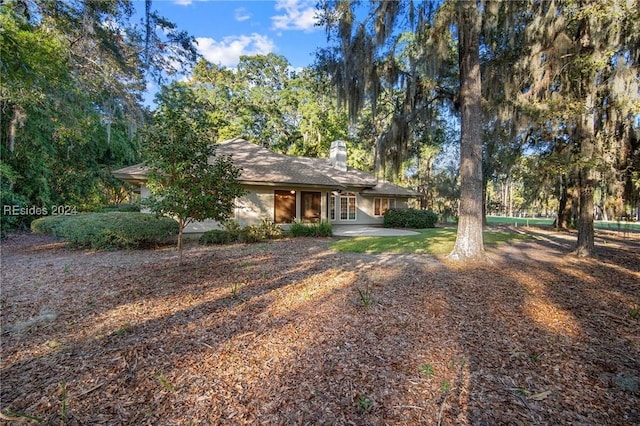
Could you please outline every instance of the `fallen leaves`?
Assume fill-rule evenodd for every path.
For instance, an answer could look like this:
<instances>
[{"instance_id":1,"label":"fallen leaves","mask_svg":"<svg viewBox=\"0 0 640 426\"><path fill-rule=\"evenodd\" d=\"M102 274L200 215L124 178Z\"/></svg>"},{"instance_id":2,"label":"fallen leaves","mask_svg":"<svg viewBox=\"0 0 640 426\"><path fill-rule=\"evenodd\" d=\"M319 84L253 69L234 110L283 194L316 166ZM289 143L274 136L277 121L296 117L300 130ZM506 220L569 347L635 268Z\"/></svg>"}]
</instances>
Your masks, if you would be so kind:
<instances>
[{"instance_id":1,"label":"fallen leaves","mask_svg":"<svg viewBox=\"0 0 640 426\"><path fill-rule=\"evenodd\" d=\"M640 306L637 284L640 253L638 240L609 240L597 259L588 261L568 256L571 246L525 241L489 249L493 265L452 265L432 257L333 253L326 239L283 240L265 244L212 247L189 246L185 253L186 265L178 266L172 249L122 252L73 251L35 235L20 235L2 244L2 354L0 368L0 424L34 417L56 425L64 415L68 424L455 424L640 424L638 384L640 329L634 307Z\"/></svg>"}]
</instances>

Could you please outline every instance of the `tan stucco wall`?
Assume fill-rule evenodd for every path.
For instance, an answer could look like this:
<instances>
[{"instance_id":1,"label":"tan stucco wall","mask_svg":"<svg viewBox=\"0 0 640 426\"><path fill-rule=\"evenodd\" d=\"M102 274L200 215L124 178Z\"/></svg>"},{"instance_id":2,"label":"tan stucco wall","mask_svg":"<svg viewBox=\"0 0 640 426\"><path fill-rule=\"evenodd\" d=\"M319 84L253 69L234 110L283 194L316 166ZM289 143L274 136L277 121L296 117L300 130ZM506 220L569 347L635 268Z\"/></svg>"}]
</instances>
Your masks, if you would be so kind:
<instances>
[{"instance_id":1,"label":"tan stucco wall","mask_svg":"<svg viewBox=\"0 0 640 426\"><path fill-rule=\"evenodd\" d=\"M185 227L184 234L201 234L207 231L215 229L221 229L221 226L216 222L212 220L208 220L204 221L196 222L191 223Z\"/></svg>"},{"instance_id":2,"label":"tan stucco wall","mask_svg":"<svg viewBox=\"0 0 640 426\"><path fill-rule=\"evenodd\" d=\"M374 199L379 197L376 197L362 196L356 192L356 220L339 220L339 205L336 214L336 219L331 221L333 223L343 225L381 225L383 222L383 216L374 216ZM408 204L408 200L405 198L396 198L396 208L406 208ZM394 198L392 197L381 197L384 198Z\"/></svg>"},{"instance_id":3,"label":"tan stucco wall","mask_svg":"<svg viewBox=\"0 0 640 426\"><path fill-rule=\"evenodd\" d=\"M141 185L140 190L140 200L148 198L151 194L150 191L145 185ZM151 213L151 211L147 208L142 208L141 211L143 213Z\"/></svg>"},{"instance_id":4,"label":"tan stucco wall","mask_svg":"<svg viewBox=\"0 0 640 426\"><path fill-rule=\"evenodd\" d=\"M274 220L274 192L277 190L283 190L288 191L292 190L296 191L296 203L297 219L301 214L301 198L300 194L302 191L317 192L321 192L321 219L327 220L326 210L327 206L327 191L312 188L294 187L273 187L247 186L248 194L238 200L235 215L236 221L242 226L260 224L264 218Z\"/></svg>"},{"instance_id":5,"label":"tan stucco wall","mask_svg":"<svg viewBox=\"0 0 640 426\"><path fill-rule=\"evenodd\" d=\"M327 213L328 191L310 188L294 187L280 187L246 186L248 193L237 200L235 210L232 219L236 220L240 226L259 225L264 218L274 220L274 190L296 190L296 210L300 216L301 206L301 191L321 192L321 220L328 220ZM338 219L332 220L331 223L343 225L379 225L383 223L383 218L374 216L374 197L363 197L355 191L350 192L356 192L356 221L339 220L339 210L336 215ZM185 229L185 233L192 234L200 234L212 229L220 229L219 223L210 220L190 224ZM407 207L409 201L404 198L396 198L396 208ZM141 186L140 191L141 198L146 198L150 193L146 186ZM149 213L148 209L142 211Z\"/></svg>"},{"instance_id":6,"label":"tan stucco wall","mask_svg":"<svg viewBox=\"0 0 640 426\"><path fill-rule=\"evenodd\" d=\"M267 218L273 220L274 214L274 190L270 188L258 187L247 187L248 194L236 200L235 219L240 226L255 225L260 224L263 219Z\"/></svg>"}]
</instances>

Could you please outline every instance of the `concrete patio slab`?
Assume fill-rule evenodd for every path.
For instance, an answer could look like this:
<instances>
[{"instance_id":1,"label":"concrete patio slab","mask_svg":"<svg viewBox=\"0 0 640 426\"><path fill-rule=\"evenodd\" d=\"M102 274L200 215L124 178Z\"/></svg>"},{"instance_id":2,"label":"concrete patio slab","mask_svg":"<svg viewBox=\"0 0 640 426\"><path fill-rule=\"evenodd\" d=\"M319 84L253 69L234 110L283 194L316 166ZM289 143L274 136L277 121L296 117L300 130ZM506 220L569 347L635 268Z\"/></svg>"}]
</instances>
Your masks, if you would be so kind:
<instances>
[{"instance_id":1,"label":"concrete patio slab","mask_svg":"<svg viewBox=\"0 0 640 426\"><path fill-rule=\"evenodd\" d=\"M332 228L333 236L344 237L371 236L401 236L418 235L418 232L402 229L387 228L371 226L357 225L334 225Z\"/></svg>"}]
</instances>

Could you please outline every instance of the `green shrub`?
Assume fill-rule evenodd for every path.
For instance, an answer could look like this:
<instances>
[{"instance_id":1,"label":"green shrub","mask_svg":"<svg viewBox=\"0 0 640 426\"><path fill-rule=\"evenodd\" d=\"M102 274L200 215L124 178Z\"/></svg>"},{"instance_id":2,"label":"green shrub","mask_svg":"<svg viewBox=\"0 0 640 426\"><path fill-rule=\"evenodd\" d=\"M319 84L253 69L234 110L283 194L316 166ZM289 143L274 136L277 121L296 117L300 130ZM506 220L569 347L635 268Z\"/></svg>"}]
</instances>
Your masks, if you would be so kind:
<instances>
[{"instance_id":1,"label":"green shrub","mask_svg":"<svg viewBox=\"0 0 640 426\"><path fill-rule=\"evenodd\" d=\"M384 227L407 228L421 229L428 228L434 228L437 222L438 218L437 214L433 211L402 208L393 208L386 211L384 215Z\"/></svg>"},{"instance_id":2,"label":"green shrub","mask_svg":"<svg viewBox=\"0 0 640 426\"><path fill-rule=\"evenodd\" d=\"M237 237L230 233L224 230L211 230L205 232L199 239L199 244L204 245L227 244L237 241Z\"/></svg>"},{"instance_id":3,"label":"green shrub","mask_svg":"<svg viewBox=\"0 0 640 426\"><path fill-rule=\"evenodd\" d=\"M49 234L66 239L74 246L100 249L142 248L170 244L174 244L178 233L178 224L174 219L141 213L110 212L108 213L93 213L68 216L49 216L38 219L32 222L31 226L32 232Z\"/></svg>"},{"instance_id":4,"label":"green shrub","mask_svg":"<svg viewBox=\"0 0 640 426\"><path fill-rule=\"evenodd\" d=\"M262 238L263 234L258 226L253 225L250 225L243 227L238 237L238 241L242 243L248 243L246 244L255 243L265 239L266 238Z\"/></svg>"},{"instance_id":5,"label":"green shrub","mask_svg":"<svg viewBox=\"0 0 640 426\"><path fill-rule=\"evenodd\" d=\"M217 244L227 244L235 242L249 243L253 243L261 241L280 238L282 235L282 229L272 221L268 219L264 219L260 225L251 225L244 227L240 227L237 222L233 221L224 222L224 230L213 230L205 232L199 239L200 244L204 245Z\"/></svg>"},{"instance_id":6,"label":"green shrub","mask_svg":"<svg viewBox=\"0 0 640 426\"><path fill-rule=\"evenodd\" d=\"M34 216L24 215L15 215L11 213L14 208L19 209L28 208L30 203L28 198L13 191L13 186L16 182L19 176L9 165L0 162L0 201L1 205L0 216L0 237L4 237L7 232L19 229L24 229L28 228L29 222L34 219Z\"/></svg>"},{"instance_id":7,"label":"green shrub","mask_svg":"<svg viewBox=\"0 0 640 426\"><path fill-rule=\"evenodd\" d=\"M226 232L230 235L231 241L231 242L236 241L239 239L243 229L236 221L232 220L227 220L223 225L225 233Z\"/></svg>"},{"instance_id":8,"label":"green shrub","mask_svg":"<svg viewBox=\"0 0 640 426\"><path fill-rule=\"evenodd\" d=\"M259 227L261 233L264 239L277 239L282 237L283 233L282 228L278 225L274 223L271 219L263 219Z\"/></svg>"},{"instance_id":9,"label":"green shrub","mask_svg":"<svg viewBox=\"0 0 640 426\"><path fill-rule=\"evenodd\" d=\"M46 216L32 221L30 227L32 232L40 234L47 234L52 235L58 237L62 237L58 229L64 224L68 217L66 216Z\"/></svg>"},{"instance_id":10,"label":"green shrub","mask_svg":"<svg viewBox=\"0 0 640 426\"><path fill-rule=\"evenodd\" d=\"M29 200L25 197L23 197L10 191L6 191L3 189L0 197L1 201L0 222L0 235L3 236L8 232L20 229L28 229L29 222L34 219L34 216L20 215L12 215L10 209L15 208L20 209L29 207ZM9 210L8 213L5 209Z\"/></svg>"},{"instance_id":11,"label":"green shrub","mask_svg":"<svg viewBox=\"0 0 640 426\"><path fill-rule=\"evenodd\" d=\"M326 221L323 221L315 223L306 223L296 222L292 223L289 229L290 235L294 237L327 237L332 236L332 228L330 223Z\"/></svg>"},{"instance_id":12,"label":"green shrub","mask_svg":"<svg viewBox=\"0 0 640 426\"><path fill-rule=\"evenodd\" d=\"M124 203L117 205L111 205L98 210L100 212L140 212L140 205L137 203Z\"/></svg>"},{"instance_id":13,"label":"green shrub","mask_svg":"<svg viewBox=\"0 0 640 426\"><path fill-rule=\"evenodd\" d=\"M282 228L269 219L263 219L260 225L248 226L243 229L240 238L243 242L255 242L264 240L277 239L282 237Z\"/></svg>"}]
</instances>

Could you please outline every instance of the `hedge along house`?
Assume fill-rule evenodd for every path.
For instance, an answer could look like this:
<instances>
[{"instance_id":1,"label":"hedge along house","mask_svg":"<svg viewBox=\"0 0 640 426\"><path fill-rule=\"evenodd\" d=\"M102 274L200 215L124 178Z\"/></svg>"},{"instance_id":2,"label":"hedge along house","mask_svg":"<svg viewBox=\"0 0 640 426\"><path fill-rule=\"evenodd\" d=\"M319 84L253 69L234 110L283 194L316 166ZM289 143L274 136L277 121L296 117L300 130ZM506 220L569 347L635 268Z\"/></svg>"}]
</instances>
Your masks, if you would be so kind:
<instances>
[{"instance_id":1,"label":"hedge along house","mask_svg":"<svg viewBox=\"0 0 640 426\"><path fill-rule=\"evenodd\" d=\"M383 224L383 216L388 208L407 207L408 200L417 196L415 192L385 181L380 181L370 174L347 167L347 149L344 141L334 141L331 146L330 159L301 157L278 154L242 139L236 138L217 144L216 155L228 155L232 157L234 165L242 169L239 180L248 193L237 200L233 218L242 226L259 224L264 218L285 225L294 221L309 222L328 221L333 224L378 225ZM146 172L142 163L111 172L115 177L138 186L142 199L150 194L146 186ZM184 232L199 233L218 227L212 220L190 224Z\"/></svg>"}]
</instances>

